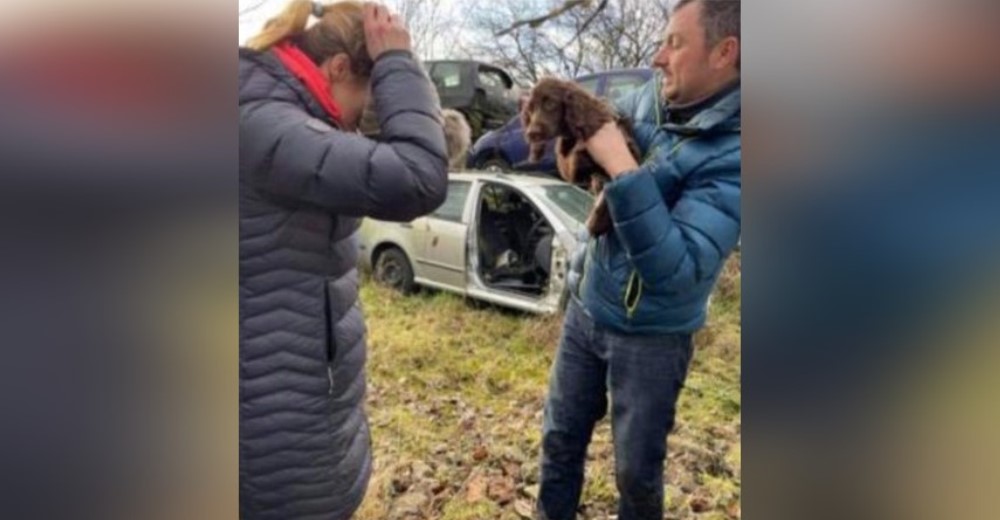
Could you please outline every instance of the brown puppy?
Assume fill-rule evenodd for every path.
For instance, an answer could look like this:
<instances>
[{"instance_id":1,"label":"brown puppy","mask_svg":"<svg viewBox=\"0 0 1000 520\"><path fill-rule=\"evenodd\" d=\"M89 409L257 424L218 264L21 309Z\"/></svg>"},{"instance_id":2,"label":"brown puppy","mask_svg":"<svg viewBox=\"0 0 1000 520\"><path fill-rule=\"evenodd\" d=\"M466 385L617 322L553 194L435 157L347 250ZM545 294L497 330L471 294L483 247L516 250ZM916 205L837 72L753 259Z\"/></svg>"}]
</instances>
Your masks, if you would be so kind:
<instances>
[{"instance_id":1,"label":"brown puppy","mask_svg":"<svg viewBox=\"0 0 1000 520\"><path fill-rule=\"evenodd\" d=\"M521 113L525 137L530 149L529 161L535 162L539 161L549 140L556 138L555 151L558 171L563 179L574 184L587 184L597 199L586 223L591 234L595 236L606 233L612 225L603 195L603 185L610 179L606 172L597 165L586 149L586 142L602 127L609 122L615 122L623 132L628 142L629 148L636 160L640 159L639 149L632 137L631 128L627 120L618 116L610 105L573 82L544 77L533 89Z\"/></svg>"}]
</instances>

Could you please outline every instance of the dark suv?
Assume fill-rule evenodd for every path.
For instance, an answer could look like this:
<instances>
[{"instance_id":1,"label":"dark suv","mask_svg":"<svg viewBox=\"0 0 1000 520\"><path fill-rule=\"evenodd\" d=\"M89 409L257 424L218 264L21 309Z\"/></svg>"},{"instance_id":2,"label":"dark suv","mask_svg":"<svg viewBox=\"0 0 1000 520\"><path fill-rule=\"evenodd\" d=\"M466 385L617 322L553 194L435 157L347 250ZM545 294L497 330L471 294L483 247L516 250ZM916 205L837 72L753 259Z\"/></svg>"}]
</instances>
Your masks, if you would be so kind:
<instances>
[{"instance_id":1,"label":"dark suv","mask_svg":"<svg viewBox=\"0 0 1000 520\"><path fill-rule=\"evenodd\" d=\"M522 125L519 117L514 117L497 130L488 132L476 141L469 154L467 166L474 169L500 171L530 170L551 173L557 173L553 151L553 143L549 143L541 161L536 164L525 164L528 154L528 147L523 135ZM608 99L614 99L645 83L653 77L654 73L652 69L618 69L579 77L574 80L591 92Z\"/></svg>"},{"instance_id":2,"label":"dark suv","mask_svg":"<svg viewBox=\"0 0 1000 520\"><path fill-rule=\"evenodd\" d=\"M465 116L472 130L473 143L485 132L501 126L518 113L518 93L511 75L501 68L481 62L465 60L424 61L425 67L438 92L442 107L456 109Z\"/></svg>"}]
</instances>

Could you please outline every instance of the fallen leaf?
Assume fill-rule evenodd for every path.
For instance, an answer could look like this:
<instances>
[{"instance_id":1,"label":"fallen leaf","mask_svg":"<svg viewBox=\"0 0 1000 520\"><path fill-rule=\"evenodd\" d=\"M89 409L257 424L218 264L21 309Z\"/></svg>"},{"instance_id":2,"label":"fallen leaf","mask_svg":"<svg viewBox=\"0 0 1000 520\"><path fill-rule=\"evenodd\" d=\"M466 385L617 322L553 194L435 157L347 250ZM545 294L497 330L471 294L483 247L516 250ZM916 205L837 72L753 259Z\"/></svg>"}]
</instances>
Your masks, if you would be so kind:
<instances>
[{"instance_id":1,"label":"fallen leaf","mask_svg":"<svg viewBox=\"0 0 1000 520\"><path fill-rule=\"evenodd\" d=\"M471 411L464 413L460 421L460 426L463 430L467 431L471 431L475 426L475 413Z\"/></svg>"},{"instance_id":2,"label":"fallen leaf","mask_svg":"<svg viewBox=\"0 0 1000 520\"><path fill-rule=\"evenodd\" d=\"M470 502L476 502L484 499L486 495L487 480L481 472L474 472L469 478L466 487L466 500Z\"/></svg>"},{"instance_id":3,"label":"fallen leaf","mask_svg":"<svg viewBox=\"0 0 1000 520\"><path fill-rule=\"evenodd\" d=\"M689 502L689 507L692 512L697 513L701 513L706 511L709 506L708 502L705 498L699 497L692 497Z\"/></svg>"},{"instance_id":4,"label":"fallen leaf","mask_svg":"<svg viewBox=\"0 0 1000 520\"><path fill-rule=\"evenodd\" d=\"M517 514L523 518L530 519L534 518L534 508L532 504L526 500L517 500L514 504L514 509Z\"/></svg>"},{"instance_id":5,"label":"fallen leaf","mask_svg":"<svg viewBox=\"0 0 1000 520\"><path fill-rule=\"evenodd\" d=\"M512 480L505 478L497 478L489 482L487 493L489 497L500 505L504 505L510 502L514 499L515 488Z\"/></svg>"},{"instance_id":6,"label":"fallen leaf","mask_svg":"<svg viewBox=\"0 0 1000 520\"><path fill-rule=\"evenodd\" d=\"M390 520L400 519L412 516L420 516L422 507L429 502L429 497L421 493L412 492L414 493L408 493L395 500L389 515Z\"/></svg>"},{"instance_id":7,"label":"fallen leaf","mask_svg":"<svg viewBox=\"0 0 1000 520\"><path fill-rule=\"evenodd\" d=\"M489 454L487 448L483 445L478 445L473 454L473 459L478 462L483 460L487 458Z\"/></svg>"}]
</instances>

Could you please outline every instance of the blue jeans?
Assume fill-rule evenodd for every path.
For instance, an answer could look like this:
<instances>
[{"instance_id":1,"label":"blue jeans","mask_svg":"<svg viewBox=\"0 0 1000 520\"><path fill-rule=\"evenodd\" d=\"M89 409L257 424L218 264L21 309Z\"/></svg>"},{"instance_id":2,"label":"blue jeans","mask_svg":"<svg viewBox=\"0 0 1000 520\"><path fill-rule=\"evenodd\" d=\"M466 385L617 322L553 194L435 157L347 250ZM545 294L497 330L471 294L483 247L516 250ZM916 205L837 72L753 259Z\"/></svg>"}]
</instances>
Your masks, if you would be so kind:
<instances>
[{"instance_id":1,"label":"blue jeans","mask_svg":"<svg viewBox=\"0 0 1000 520\"><path fill-rule=\"evenodd\" d=\"M597 326L572 298L567 310L562 336L550 380L550 387L545 409L542 444L541 481L538 512L542 520L574 520L583 485L586 451L595 425L606 413L610 394L612 429L615 450L616 482L620 497L618 512L620 520L662 520L664 496L663 470L666 453L666 437L674 425L675 405L684 382L692 354L692 340L689 334L642 336L620 335Z\"/></svg>"}]
</instances>

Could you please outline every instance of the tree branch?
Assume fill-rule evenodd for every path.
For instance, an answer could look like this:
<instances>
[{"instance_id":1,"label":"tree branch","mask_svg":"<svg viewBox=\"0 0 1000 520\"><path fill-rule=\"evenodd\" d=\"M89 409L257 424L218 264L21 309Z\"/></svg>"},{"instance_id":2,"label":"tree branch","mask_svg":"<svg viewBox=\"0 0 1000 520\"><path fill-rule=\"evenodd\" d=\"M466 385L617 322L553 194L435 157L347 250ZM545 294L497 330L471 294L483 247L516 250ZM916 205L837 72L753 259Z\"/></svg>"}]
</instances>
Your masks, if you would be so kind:
<instances>
[{"instance_id":1,"label":"tree branch","mask_svg":"<svg viewBox=\"0 0 1000 520\"><path fill-rule=\"evenodd\" d=\"M534 18L523 20L517 20L510 26L494 34L495 37L501 37L506 35L518 28L527 25L533 28L537 28L547 21L554 19L575 8L581 6L587 7L591 4L593 0L565 0L563 4L544 15ZM608 0L602 0L606 4Z\"/></svg>"},{"instance_id":2,"label":"tree branch","mask_svg":"<svg viewBox=\"0 0 1000 520\"><path fill-rule=\"evenodd\" d=\"M266 4L270 0L260 0L247 7L240 9L238 15L241 17L254 11Z\"/></svg>"},{"instance_id":3,"label":"tree branch","mask_svg":"<svg viewBox=\"0 0 1000 520\"><path fill-rule=\"evenodd\" d=\"M608 0L601 0L601 2L590 16L584 22L573 37L563 48L567 47L579 39L593 21L608 5Z\"/></svg>"}]
</instances>

